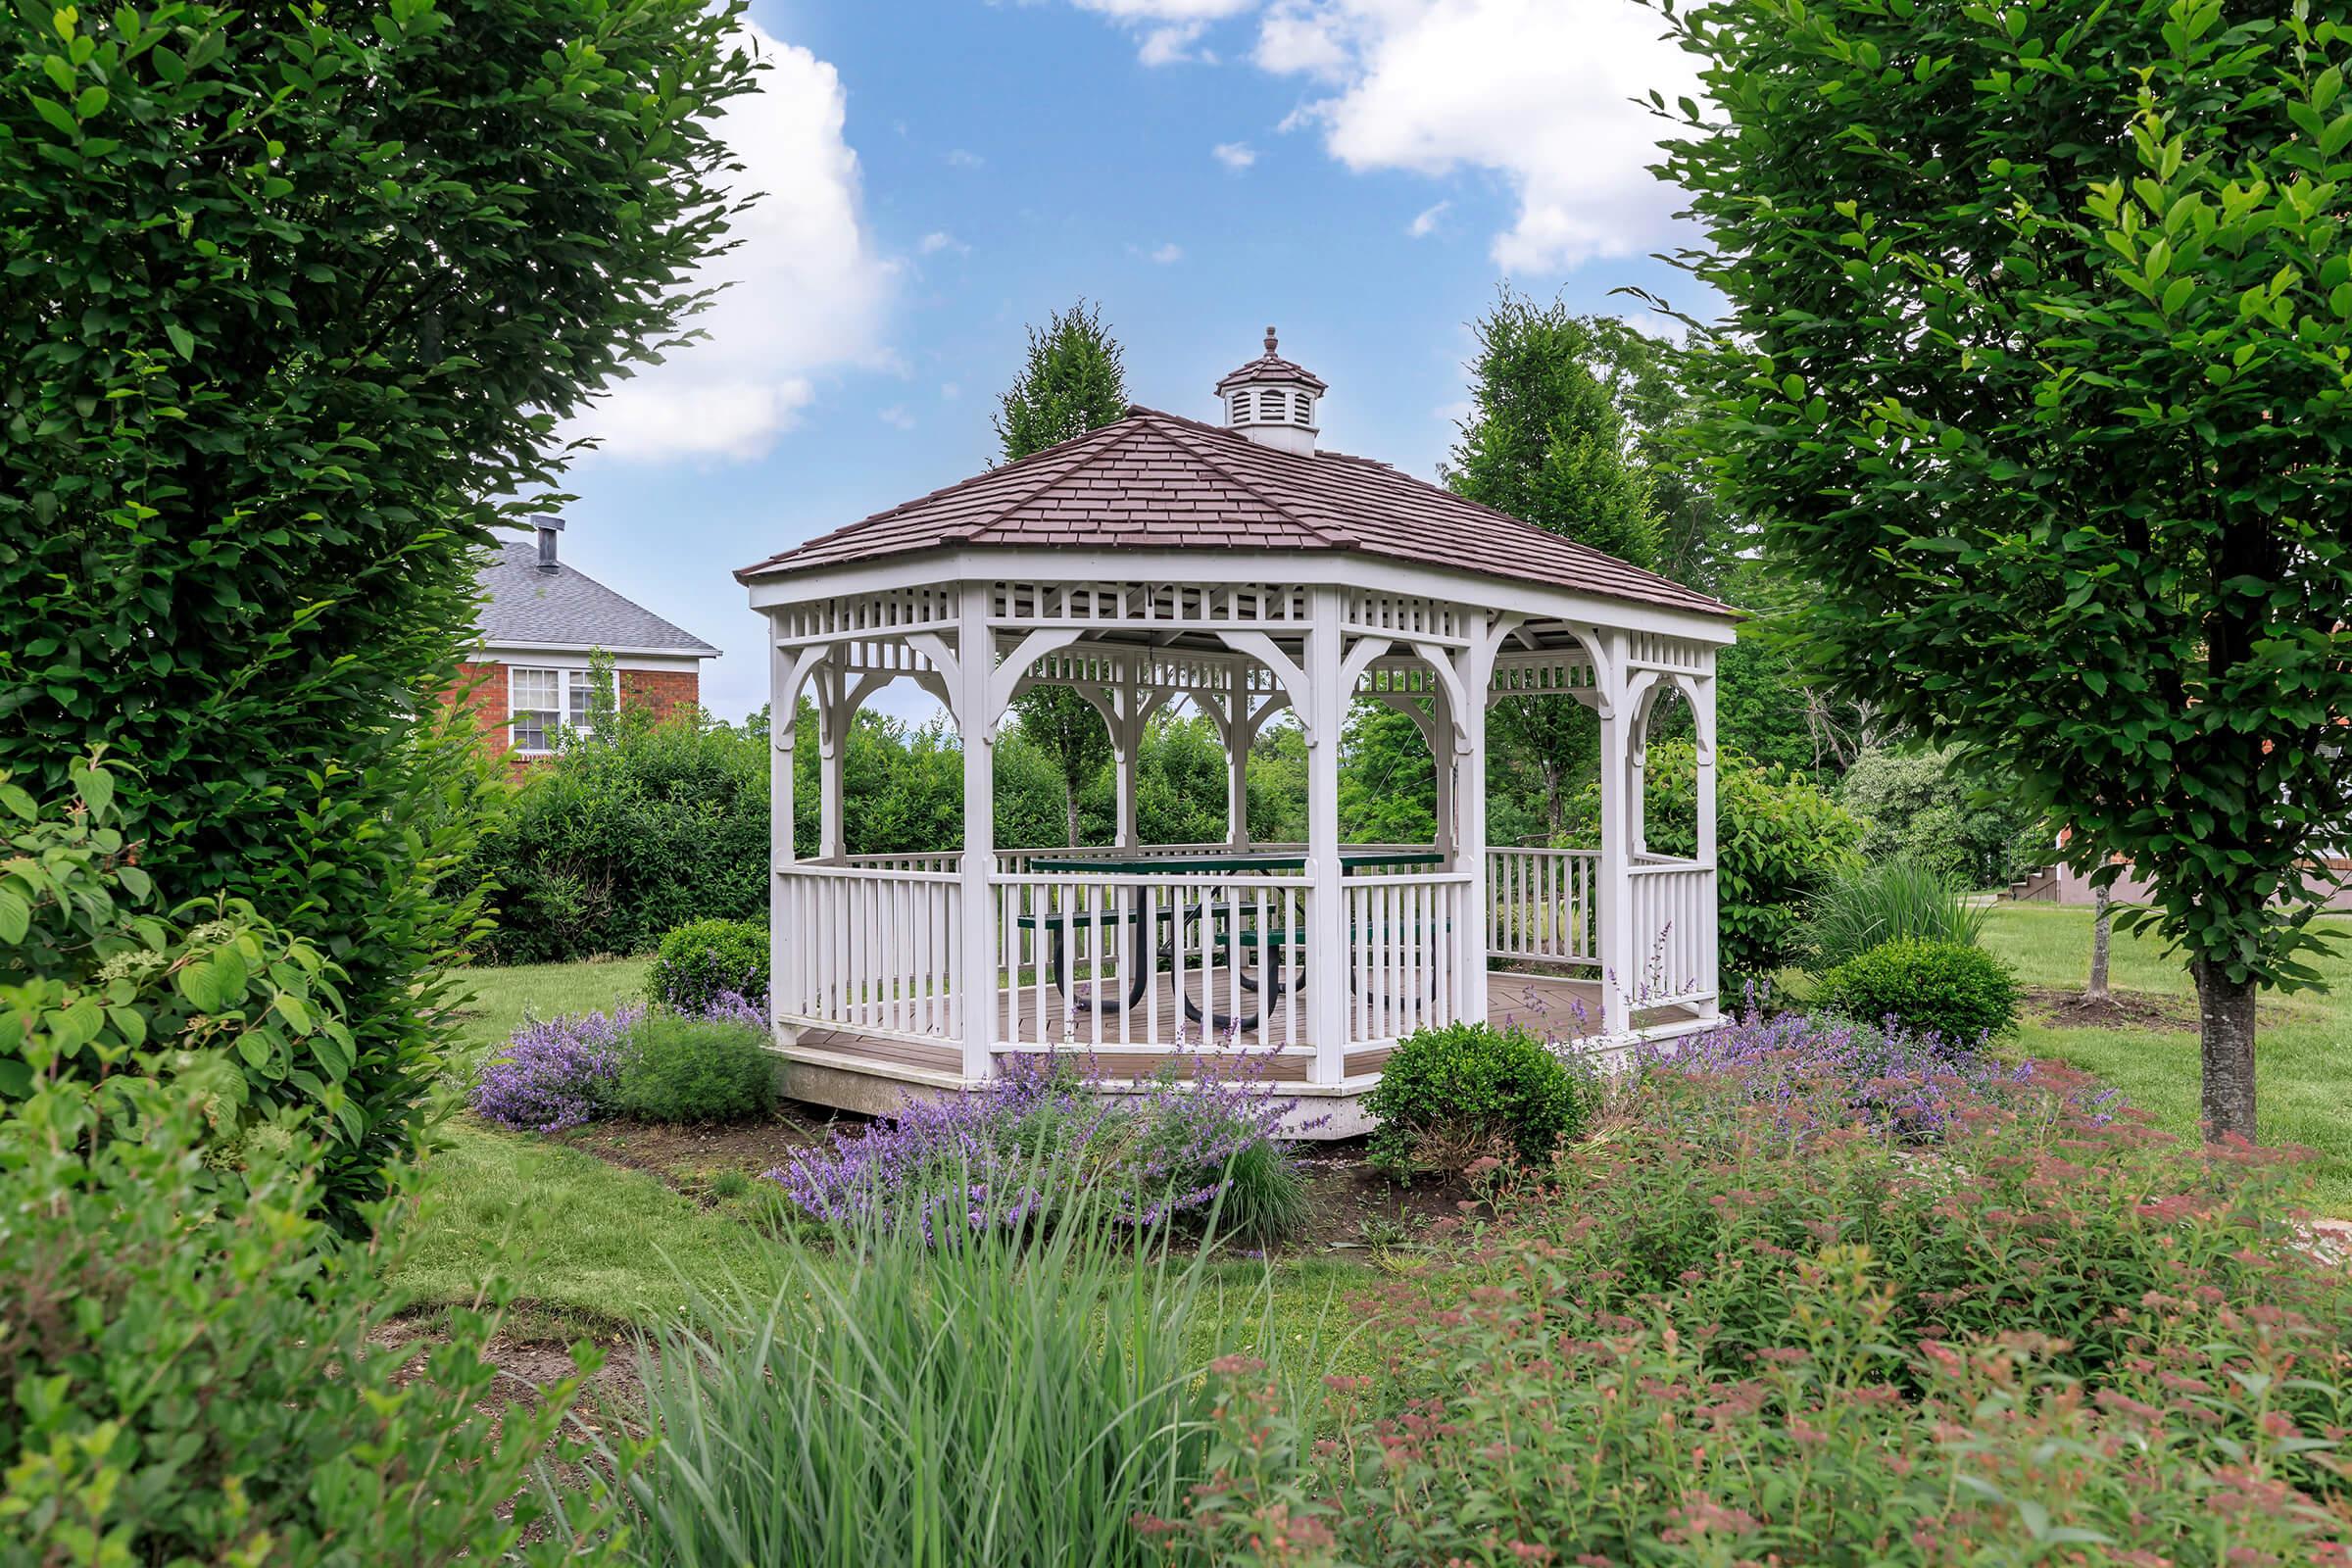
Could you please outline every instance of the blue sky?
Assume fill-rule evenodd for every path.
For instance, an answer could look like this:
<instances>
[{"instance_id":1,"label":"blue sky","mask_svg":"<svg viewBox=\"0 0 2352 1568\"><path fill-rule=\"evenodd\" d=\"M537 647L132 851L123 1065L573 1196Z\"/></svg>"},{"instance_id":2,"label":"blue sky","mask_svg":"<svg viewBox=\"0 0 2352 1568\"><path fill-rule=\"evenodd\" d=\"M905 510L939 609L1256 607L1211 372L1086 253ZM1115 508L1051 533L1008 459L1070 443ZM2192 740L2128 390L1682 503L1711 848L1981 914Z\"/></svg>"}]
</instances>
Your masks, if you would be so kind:
<instances>
[{"instance_id":1,"label":"blue sky","mask_svg":"<svg viewBox=\"0 0 2352 1568\"><path fill-rule=\"evenodd\" d=\"M1502 282L1590 311L1636 311L1610 291L1631 283L1688 299L1690 286L1646 254L1676 242L1673 195L1643 172L1654 126L1624 100L1644 86L1689 91L1687 70L1651 12L1624 0L760 0L752 12L751 41L771 64L760 99L730 113L727 130L769 197L744 225L745 244L713 271L734 284L705 320L712 338L633 381L579 422L607 445L573 468L566 559L726 651L705 668L705 705L733 719L764 701L760 629L732 568L987 466L997 451L988 415L1021 361L1025 324L1085 295L1122 341L1135 401L1213 418L1212 384L1279 326L1284 351L1329 380L1322 442L1430 476L1453 438L1473 319ZM879 705L911 713L926 706L909 691Z\"/></svg>"}]
</instances>

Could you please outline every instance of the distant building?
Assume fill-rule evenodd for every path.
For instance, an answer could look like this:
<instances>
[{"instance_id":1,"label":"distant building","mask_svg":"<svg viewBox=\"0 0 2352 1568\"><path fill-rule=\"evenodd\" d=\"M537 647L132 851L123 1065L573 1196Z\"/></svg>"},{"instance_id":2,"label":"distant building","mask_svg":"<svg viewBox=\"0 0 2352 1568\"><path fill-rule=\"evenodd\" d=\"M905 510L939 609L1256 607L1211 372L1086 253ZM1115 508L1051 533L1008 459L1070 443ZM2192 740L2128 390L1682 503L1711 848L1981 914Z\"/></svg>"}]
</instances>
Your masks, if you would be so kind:
<instances>
[{"instance_id":1,"label":"distant building","mask_svg":"<svg viewBox=\"0 0 2352 1568\"><path fill-rule=\"evenodd\" d=\"M561 728L589 729L592 651L612 656L619 688L616 706L647 709L659 715L699 703L699 664L720 651L559 560L562 518L536 517L535 541L508 541L478 577L487 598L476 629L480 642L461 672L469 703L494 750L505 755L515 769L554 754Z\"/></svg>"}]
</instances>

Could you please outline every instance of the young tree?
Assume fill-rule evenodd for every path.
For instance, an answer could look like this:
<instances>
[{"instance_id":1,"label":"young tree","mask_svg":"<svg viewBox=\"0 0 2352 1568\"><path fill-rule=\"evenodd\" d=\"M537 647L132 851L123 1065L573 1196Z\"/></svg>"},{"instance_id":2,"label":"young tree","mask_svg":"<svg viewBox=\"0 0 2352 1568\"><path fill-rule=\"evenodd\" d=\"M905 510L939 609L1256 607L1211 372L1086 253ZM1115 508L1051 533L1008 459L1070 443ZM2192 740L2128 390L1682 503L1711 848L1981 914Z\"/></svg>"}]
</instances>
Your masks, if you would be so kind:
<instances>
[{"instance_id":1,"label":"young tree","mask_svg":"<svg viewBox=\"0 0 2352 1568\"><path fill-rule=\"evenodd\" d=\"M2339 724L2352 706L2352 522L2344 446L2352 307L2345 249L2352 185L2341 23L2310 24L2305 6L2226 10L2211 0L2060 0L1995 9L1838 0L1804 8L1773 1L1684 9L1672 24L1701 62L1711 107L1658 105L1683 126L1660 171L1687 190L1712 240L1685 264L1730 305L1718 360L1728 379L1713 421L1726 503L1763 519L1770 548L1816 588L1799 610L1813 674L1935 741L1962 741L2005 759L2034 806L2075 828L2069 852L2104 881L2131 863L2155 886L2147 920L2187 956L2201 1001L2204 1116L2212 1135L2254 1135L2256 989L2308 983L2317 853L2352 828Z\"/></svg>"},{"instance_id":2,"label":"young tree","mask_svg":"<svg viewBox=\"0 0 2352 1568\"><path fill-rule=\"evenodd\" d=\"M1011 462L1119 419L1128 406L1120 347L1101 321L1100 309L1081 299L1070 310L1052 312L1044 328L1029 328L1026 366L1014 384L1004 393L992 423L1003 445L1003 461ZM1037 686L1010 705L1022 730L1058 766L1063 785L1068 846L1080 843L1080 799L1087 785L1110 761L1111 748L1105 722L1092 704L1064 686Z\"/></svg>"},{"instance_id":3,"label":"young tree","mask_svg":"<svg viewBox=\"0 0 2352 1568\"><path fill-rule=\"evenodd\" d=\"M1442 479L1457 493L1642 566L1655 564L1660 535L1645 477L1632 457L1625 417L1594 368L1601 359L1591 318L1574 316L1559 302L1542 307L1506 288L1474 329L1481 349L1473 364L1472 410ZM1544 805L1544 831L1555 840L1565 829L1565 800L1597 765L1598 736L1595 721L1580 705L1555 698L1506 700L1492 710L1499 766L1521 758L1537 772Z\"/></svg>"},{"instance_id":4,"label":"young tree","mask_svg":"<svg viewBox=\"0 0 2352 1568\"><path fill-rule=\"evenodd\" d=\"M679 341L694 265L723 243L729 155L710 130L717 111L753 84L731 8L685 0L395 0L369 7L252 8L200 1L154 8L17 8L0 28L0 766L37 797L58 794L96 745L129 769L122 794L153 880L184 898L248 898L342 966L352 1049L270 1067L278 1102L324 1111L330 1139L319 1169L322 1201L353 1224L413 1140L438 1060L441 953L468 932L469 914L433 895L433 876L460 847L450 749L428 744L471 631L476 558L497 525L547 508L564 459L557 424L626 367Z\"/></svg>"}]
</instances>

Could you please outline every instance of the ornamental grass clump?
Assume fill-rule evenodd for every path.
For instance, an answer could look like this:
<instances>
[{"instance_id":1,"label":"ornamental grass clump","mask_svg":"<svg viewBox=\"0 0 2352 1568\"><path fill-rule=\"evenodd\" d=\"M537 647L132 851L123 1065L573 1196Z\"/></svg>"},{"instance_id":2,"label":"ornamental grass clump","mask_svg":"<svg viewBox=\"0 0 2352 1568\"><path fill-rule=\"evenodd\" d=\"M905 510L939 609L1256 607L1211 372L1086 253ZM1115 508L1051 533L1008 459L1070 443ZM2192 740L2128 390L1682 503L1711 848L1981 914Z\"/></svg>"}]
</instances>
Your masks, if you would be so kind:
<instances>
[{"instance_id":1,"label":"ornamental grass clump","mask_svg":"<svg viewBox=\"0 0 2352 1568\"><path fill-rule=\"evenodd\" d=\"M855 1134L837 1133L830 1145L796 1152L788 1165L769 1174L803 1211L825 1222L906 1222L937 1244L966 1232L1015 1230L1051 1220L1076 1195L1129 1231L1150 1232L1176 1218L1199 1221L1221 1198L1234 1200L1218 1233L1260 1247L1283 1239L1304 1219L1303 1180L1284 1151L1284 1124L1298 1103L1266 1092L1247 1072L1223 1077L1203 1062L1193 1079L1165 1077L1136 1089L1106 1090L1097 1074L1082 1075L1067 1057L1019 1062L1007 1076L956 1097L915 1102ZM1041 1187L1033 1178L1038 1169L1079 1173L1078 1181Z\"/></svg>"},{"instance_id":2,"label":"ornamental grass clump","mask_svg":"<svg viewBox=\"0 0 2352 1568\"><path fill-rule=\"evenodd\" d=\"M893 1204L847 1208L821 1238L782 1237L775 1279L695 1301L689 1323L641 1358L644 1404L621 1424L642 1436L621 1483L635 1517L622 1553L649 1568L730 1568L750 1562L855 1568L869 1564L1000 1564L1056 1568L1139 1568L1166 1560L1128 1521L1176 1513L1207 1482L1216 1398L1211 1376L1239 1337L1265 1342L1264 1296L1209 1310L1210 1258L1170 1248L1167 1230L1143 1247L1116 1208L1093 1203L1089 1169L1054 1156L1052 1141L1017 1158L975 1137L990 1165L966 1167L940 1152L936 1178ZM951 1190L1017 1192L1066 1222L1044 1228L940 1221ZM1318 1367L1316 1346L1281 1336L1287 1353L1309 1374ZM940 1149L967 1145L945 1131Z\"/></svg>"},{"instance_id":3,"label":"ornamental grass clump","mask_svg":"<svg viewBox=\"0 0 2352 1568\"><path fill-rule=\"evenodd\" d=\"M1458 1257L1460 1289L1398 1284L1379 1320L1386 1378L1333 1381L1321 1405L1306 1405L1244 1370L1223 1381L1215 1479L1181 1515L1139 1522L1177 1558L1223 1563L1888 1564L1933 1568L2042 1561L2186 1568L2352 1563L2352 1279L2310 1256L2290 1154L2170 1138L2128 1110L2108 1114L2077 1076L2050 1070L1951 1086L1940 1143L1925 1151L1853 1112L1835 1074L1813 1095L1759 1097L1744 1066L1692 1061L1644 1073L1625 1126L1566 1151L1546 1180L1500 1194L1500 1220Z\"/></svg>"}]
</instances>

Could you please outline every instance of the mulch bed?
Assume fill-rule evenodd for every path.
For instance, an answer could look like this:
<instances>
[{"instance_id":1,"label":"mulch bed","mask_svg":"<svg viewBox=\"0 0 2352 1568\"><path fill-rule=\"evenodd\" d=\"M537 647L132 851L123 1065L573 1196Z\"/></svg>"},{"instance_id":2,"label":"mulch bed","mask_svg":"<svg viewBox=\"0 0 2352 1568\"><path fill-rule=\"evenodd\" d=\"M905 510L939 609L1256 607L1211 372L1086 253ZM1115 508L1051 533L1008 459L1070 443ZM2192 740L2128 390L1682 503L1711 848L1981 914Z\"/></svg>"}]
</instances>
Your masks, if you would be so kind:
<instances>
[{"instance_id":1,"label":"mulch bed","mask_svg":"<svg viewBox=\"0 0 2352 1568\"><path fill-rule=\"evenodd\" d=\"M833 1129L856 1130L865 1118L788 1102L771 1120L706 1126L679 1126L615 1119L591 1123L558 1136L559 1141L612 1164L647 1173L700 1203L710 1205L712 1178L731 1171L757 1180L785 1164L795 1151L826 1141ZM1418 1240L1434 1220L1458 1216L1472 1197L1465 1184L1423 1181L1401 1189L1368 1166L1362 1140L1295 1145L1298 1161L1307 1177L1311 1216L1301 1237L1284 1250L1289 1253L1374 1250Z\"/></svg>"}]
</instances>

